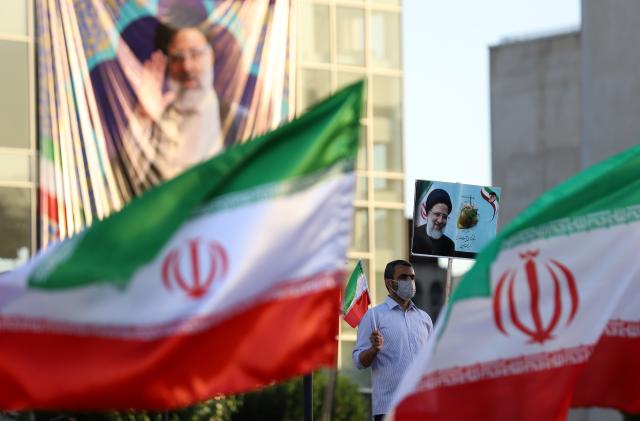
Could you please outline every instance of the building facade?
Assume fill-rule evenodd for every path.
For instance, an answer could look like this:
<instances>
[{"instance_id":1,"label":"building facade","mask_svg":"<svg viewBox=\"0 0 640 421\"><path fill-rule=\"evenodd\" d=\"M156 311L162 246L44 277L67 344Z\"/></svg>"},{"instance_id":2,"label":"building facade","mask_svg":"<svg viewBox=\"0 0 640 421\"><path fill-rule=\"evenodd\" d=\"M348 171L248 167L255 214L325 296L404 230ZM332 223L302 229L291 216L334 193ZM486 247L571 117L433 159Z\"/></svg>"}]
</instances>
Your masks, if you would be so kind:
<instances>
[{"instance_id":1,"label":"building facade","mask_svg":"<svg viewBox=\"0 0 640 421\"><path fill-rule=\"evenodd\" d=\"M580 170L637 144L640 140L640 121L637 117L637 111L640 107L640 51L636 46L640 40L636 25L640 15L640 3L633 0L582 0L581 25L579 29L553 35L537 36L502 43L490 48L490 87L492 162L493 184L502 186L501 225L507 223L542 193Z\"/></svg>"},{"instance_id":2,"label":"building facade","mask_svg":"<svg viewBox=\"0 0 640 421\"><path fill-rule=\"evenodd\" d=\"M0 54L4 63L0 72L0 127L0 196L0 271L7 270L26 260L35 249L36 241L35 217L36 201L36 153L35 140L36 136L35 111L35 55L33 15L32 1L26 0L14 0L0 3Z\"/></svg>"},{"instance_id":3,"label":"building facade","mask_svg":"<svg viewBox=\"0 0 640 421\"><path fill-rule=\"evenodd\" d=\"M366 103L361 122L362 132L357 164L357 189L354 204L354 220L351 246L348 256L347 271L352 270L357 260L362 260L369 283L371 298L375 304L382 302L387 295L383 279L384 267L388 261L408 256L404 212L403 194L404 172L403 167L402 56L401 34L402 8L400 0L300 0L296 3L298 19L295 38L297 43L295 58L297 111L301 112L314 103L345 85L361 79L366 79ZM342 372L358 383L366 391L370 386L370 375L368 371L359 371L354 367L351 356L357 332L342 321L340 328L338 366Z\"/></svg>"},{"instance_id":4,"label":"building facade","mask_svg":"<svg viewBox=\"0 0 640 421\"><path fill-rule=\"evenodd\" d=\"M580 170L579 146L580 142L580 32L572 31L567 33L503 43L490 49L491 140L493 184L501 186L502 190L499 225L504 226L546 190Z\"/></svg>"}]
</instances>

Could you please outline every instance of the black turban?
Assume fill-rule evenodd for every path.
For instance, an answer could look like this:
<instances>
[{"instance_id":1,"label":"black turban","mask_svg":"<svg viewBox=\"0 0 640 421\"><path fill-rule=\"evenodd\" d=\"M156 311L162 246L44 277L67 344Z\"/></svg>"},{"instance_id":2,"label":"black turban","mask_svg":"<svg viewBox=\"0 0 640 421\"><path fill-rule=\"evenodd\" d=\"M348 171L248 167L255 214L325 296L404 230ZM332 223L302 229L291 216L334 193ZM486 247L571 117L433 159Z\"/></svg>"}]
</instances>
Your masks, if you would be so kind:
<instances>
[{"instance_id":1,"label":"black turban","mask_svg":"<svg viewBox=\"0 0 640 421\"><path fill-rule=\"evenodd\" d=\"M445 190L441 189L433 189L429 194L425 203L425 208L428 213L435 204L441 203L447 205L449 211L447 212L451 213L452 209L452 205L449 194Z\"/></svg>"}]
</instances>

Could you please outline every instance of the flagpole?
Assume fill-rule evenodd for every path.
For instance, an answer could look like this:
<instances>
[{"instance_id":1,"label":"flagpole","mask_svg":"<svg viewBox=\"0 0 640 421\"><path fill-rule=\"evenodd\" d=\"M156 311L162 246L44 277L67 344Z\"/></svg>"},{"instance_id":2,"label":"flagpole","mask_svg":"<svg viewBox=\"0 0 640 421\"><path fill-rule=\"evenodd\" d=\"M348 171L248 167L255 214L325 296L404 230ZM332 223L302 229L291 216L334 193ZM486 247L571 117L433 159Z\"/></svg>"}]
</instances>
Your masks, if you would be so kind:
<instances>
[{"instance_id":1,"label":"flagpole","mask_svg":"<svg viewBox=\"0 0 640 421\"><path fill-rule=\"evenodd\" d=\"M323 400L320 417L320 421L331 421L334 417L334 411L335 407L334 403L335 399L335 392L337 384L337 363L336 367L326 370L327 378L325 387Z\"/></svg>"},{"instance_id":2,"label":"flagpole","mask_svg":"<svg viewBox=\"0 0 640 421\"><path fill-rule=\"evenodd\" d=\"M448 262L446 279L445 290L445 305L448 301L451 293L452 283L452 266L453 258L448 258Z\"/></svg>"},{"instance_id":3,"label":"flagpole","mask_svg":"<svg viewBox=\"0 0 640 421\"><path fill-rule=\"evenodd\" d=\"M375 316L374 307L372 303L370 307L372 317L373 325L373 330L376 331L378 330L376 321Z\"/></svg>"}]
</instances>

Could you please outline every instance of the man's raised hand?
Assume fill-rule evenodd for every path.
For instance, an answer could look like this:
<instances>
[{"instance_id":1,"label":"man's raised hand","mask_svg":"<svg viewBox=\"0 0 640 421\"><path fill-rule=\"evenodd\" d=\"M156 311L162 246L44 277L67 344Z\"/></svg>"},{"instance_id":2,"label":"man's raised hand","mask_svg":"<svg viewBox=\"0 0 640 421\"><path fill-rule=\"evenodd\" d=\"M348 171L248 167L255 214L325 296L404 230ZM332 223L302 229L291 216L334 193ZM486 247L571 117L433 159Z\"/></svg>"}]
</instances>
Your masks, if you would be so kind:
<instances>
[{"instance_id":1,"label":"man's raised hand","mask_svg":"<svg viewBox=\"0 0 640 421\"><path fill-rule=\"evenodd\" d=\"M166 108L175 98L175 94L171 91L163 93L163 87L164 77L167 66L167 57L159 50L153 52L150 58L143 63L141 83L136 89L138 99L141 113L150 118L156 120L160 117Z\"/></svg>"}]
</instances>

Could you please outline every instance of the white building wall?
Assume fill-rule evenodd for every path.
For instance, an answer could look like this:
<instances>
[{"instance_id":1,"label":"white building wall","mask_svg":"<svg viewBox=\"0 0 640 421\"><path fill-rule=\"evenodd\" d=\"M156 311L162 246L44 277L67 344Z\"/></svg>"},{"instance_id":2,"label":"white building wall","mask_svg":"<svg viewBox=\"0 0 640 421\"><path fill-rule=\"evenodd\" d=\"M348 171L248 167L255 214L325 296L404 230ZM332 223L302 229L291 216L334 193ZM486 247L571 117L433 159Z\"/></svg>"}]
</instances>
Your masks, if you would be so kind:
<instances>
[{"instance_id":1,"label":"white building wall","mask_svg":"<svg viewBox=\"0 0 640 421\"><path fill-rule=\"evenodd\" d=\"M582 0L582 33L583 51L581 65L583 101L582 106L582 125L583 129L581 159L585 167L637 144L640 140L640 33L639 29L640 15L640 0Z\"/></svg>"}]
</instances>

